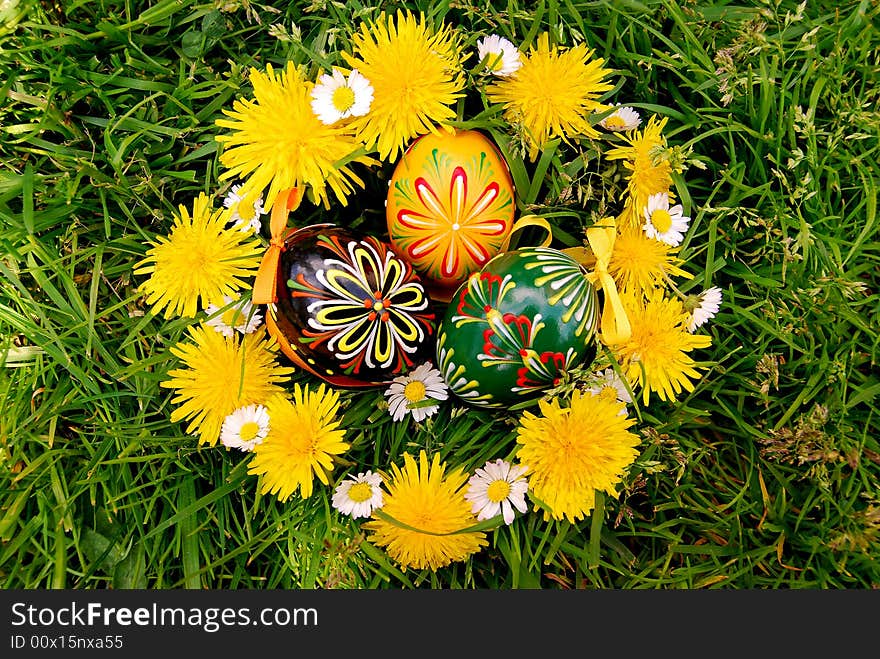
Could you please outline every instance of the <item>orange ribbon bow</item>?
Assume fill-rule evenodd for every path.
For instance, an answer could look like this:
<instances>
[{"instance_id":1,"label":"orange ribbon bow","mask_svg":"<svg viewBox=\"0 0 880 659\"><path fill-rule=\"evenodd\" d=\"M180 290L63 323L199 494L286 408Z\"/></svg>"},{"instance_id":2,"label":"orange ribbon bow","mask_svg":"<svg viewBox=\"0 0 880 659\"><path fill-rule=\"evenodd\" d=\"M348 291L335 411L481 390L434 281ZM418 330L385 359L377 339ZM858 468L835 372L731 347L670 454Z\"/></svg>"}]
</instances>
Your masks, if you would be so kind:
<instances>
[{"instance_id":1,"label":"orange ribbon bow","mask_svg":"<svg viewBox=\"0 0 880 659\"><path fill-rule=\"evenodd\" d=\"M270 219L270 242L261 262L253 287L252 304L272 304L277 301L276 292L278 267L280 256L284 249L284 243L287 232L287 220L290 212L297 209L302 199L302 193L299 188L292 188L279 194L273 204Z\"/></svg>"}]
</instances>

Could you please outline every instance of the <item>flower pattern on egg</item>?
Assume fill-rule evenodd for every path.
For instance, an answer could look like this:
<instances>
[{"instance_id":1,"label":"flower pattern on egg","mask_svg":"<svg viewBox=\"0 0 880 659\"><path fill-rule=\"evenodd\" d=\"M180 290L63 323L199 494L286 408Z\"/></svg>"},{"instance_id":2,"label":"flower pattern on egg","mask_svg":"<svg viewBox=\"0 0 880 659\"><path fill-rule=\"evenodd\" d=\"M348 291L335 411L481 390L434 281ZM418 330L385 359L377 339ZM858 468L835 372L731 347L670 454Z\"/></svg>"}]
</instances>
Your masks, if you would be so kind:
<instances>
[{"instance_id":1,"label":"flower pattern on egg","mask_svg":"<svg viewBox=\"0 0 880 659\"><path fill-rule=\"evenodd\" d=\"M316 271L314 285L302 276L286 281L292 297L309 299L307 325L302 335L312 349L323 346L334 355L343 369L357 374L365 367L369 369L386 369L396 372L413 365L412 355L433 331L430 322L434 316L424 314L429 307L429 300L423 287L412 276L411 268L377 241L370 239L343 241L338 236L328 235L319 242L336 257L324 259L324 267Z\"/></svg>"},{"instance_id":2,"label":"flower pattern on egg","mask_svg":"<svg viewBox=\"0 0 880 659\"><path fill-rule=\"evenodd\" d=\"M426 136L415 142L398 164L389 189L387 214L392 245L422 274L434 281L447 284L458 283L479 269L502 249L512 230L514 208L511 182L505 165L489 141L474 131L462 131L453 136Z\"/></svg>"}]
</instances>

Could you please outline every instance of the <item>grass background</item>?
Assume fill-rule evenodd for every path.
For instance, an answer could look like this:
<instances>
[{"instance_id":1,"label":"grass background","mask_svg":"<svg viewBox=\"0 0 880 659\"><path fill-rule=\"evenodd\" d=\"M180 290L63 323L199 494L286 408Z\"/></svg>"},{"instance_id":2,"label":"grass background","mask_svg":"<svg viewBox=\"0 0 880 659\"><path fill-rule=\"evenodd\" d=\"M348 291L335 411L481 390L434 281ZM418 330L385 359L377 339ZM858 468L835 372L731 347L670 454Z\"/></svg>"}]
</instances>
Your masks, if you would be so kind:
<instances>
[{"instance_id":1,"label":"grass background","mask_svg":"<svg viewBox=\"0 0 880 659\"><path fill-rule=\"evenodd\" d=\"M615 99L670 118L665 134L706 168L690 167L685 174L692 227L683 252L703 277L693 286L718 285L725 291L722 309L709 328L714 345L700 353L708 370L696 390L673 406L655 402L641 413L642 452L619 494L580 524L545 522L533 514L490 533L490 546L470 561L432 572L400 571L328 505L329 492L284 505L260 495L239 454L202 447L169 419L171 394L157 386L174 363L167 349L183 336L186 323L152 318L136 293L132 267L154 235L166 232L179 204L188 204L201 191L222 200L213 120L246 90L246 69L287 61L328 63L326 54L346 43L351 26L378 7L393 9L403 4L82 0L67 2L20 2L27 14L0 29L0 445L0 583L5 588L874 588L880 586L880 424L878 420L878 135L880 131L880 6L870 2L616 2L571 0L405 3L465 29L471 48L480 34L494 32L527 44L538 31L553 30L563 44L585 39L617 72ZM344 395L353 459L379 465L403 450L426 448L476 468L510 444L517 416L447 405L427 424L393 424L375 394ZM559 155L544 177L532 170L534 202L575 219L587 217L601 197L588 172ZM386 172L379 172L340 222L381 226L376 196ZM302 222L327 216L303 210Z\"/></svg>"}]
</instances>

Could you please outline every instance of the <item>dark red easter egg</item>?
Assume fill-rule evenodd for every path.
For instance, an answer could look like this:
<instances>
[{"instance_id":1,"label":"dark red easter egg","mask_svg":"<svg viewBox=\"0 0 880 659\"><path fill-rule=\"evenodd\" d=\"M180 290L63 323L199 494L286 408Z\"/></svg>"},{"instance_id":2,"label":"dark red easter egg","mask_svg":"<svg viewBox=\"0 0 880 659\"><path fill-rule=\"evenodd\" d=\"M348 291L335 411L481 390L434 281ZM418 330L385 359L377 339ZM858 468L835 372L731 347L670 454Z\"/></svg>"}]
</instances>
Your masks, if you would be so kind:
<instances>
[{"instance_id":1,"label":"dark red easter egg","mask_svg":"<svg viewBox=\"0 0 880 659\"><path fill-rule=\"evenodd\" d=\"M418 275L409 264L394 253L388 244L373 237L329 224L320 224L297 229L287 234L279 261L275 305L269 305L267 320L268 330L278 341L283 352L296 364L334 385L350 387L369 386L386 383L432 357L435 337L435 316L430 299Z\"/></svg>"}]
</instances>

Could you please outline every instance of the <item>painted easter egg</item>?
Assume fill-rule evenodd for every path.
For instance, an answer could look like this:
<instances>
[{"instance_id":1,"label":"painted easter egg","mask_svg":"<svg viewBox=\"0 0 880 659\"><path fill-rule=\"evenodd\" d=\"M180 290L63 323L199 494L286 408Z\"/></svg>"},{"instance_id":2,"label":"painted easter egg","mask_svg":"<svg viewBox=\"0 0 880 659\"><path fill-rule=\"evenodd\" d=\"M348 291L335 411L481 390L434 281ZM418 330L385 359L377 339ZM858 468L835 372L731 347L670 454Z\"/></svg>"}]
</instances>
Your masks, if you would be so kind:
<instances>
[{"instance_id":1,"label":"painted easter egg","mask_svg":"<svg viewBox=\"0 0 880 659\"><path fill-rule=\"evenodd\" d=\"M384 383L432 357L435 338L435 316L430 299L418 276L409 264L394 253L386 242L329 224L319 224L289 232L284 241L276 284L276 303L268 306L267 325L271 334L277 338L283 352L296 364L332 384L347 387L369 386Z\"/></svg>"},{"instance_id":2,"label":"painted easter egg","mask_svg":"<svg viewBox=\"0 0 880 659\"><path fill-rule=\"evenodd\" d=\"M389 239L396 252L411 263L418 273L435 289L448 289L447 299L467 276L478 270L502 250L511 233L515 209L513 183L506 163L494 144L480 132L473 130L460 130L449 133L425 134L411 144L395 167L389 186L386 203L386 215Z\"/></svg>"},{"instance_id":3,"label":"painted easter egg","mask_svg":"<svg viewBox=\"0 0 880 659\"><path fill-rule=\"evenodd\" d=\"M579 263L563 252L546 247L526 247L501 254L493 258L478 272L473 274L457 289L437 329L437 363L449 387L457 396L478 407L496 408L536 399L543 391L556 385L567 370L592 361L596 355L595 334L599 316L597 292Z\"/></svg>"}]
</instances>

